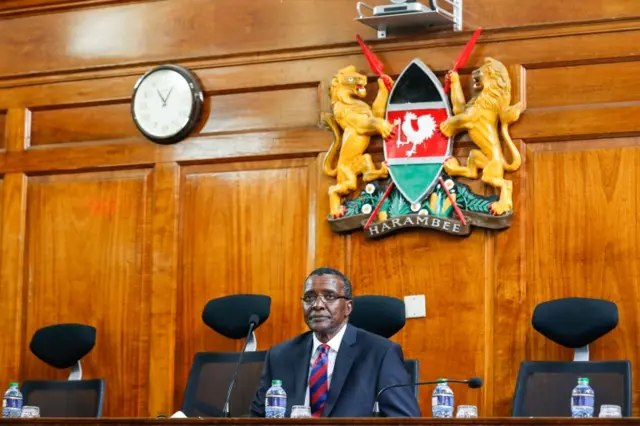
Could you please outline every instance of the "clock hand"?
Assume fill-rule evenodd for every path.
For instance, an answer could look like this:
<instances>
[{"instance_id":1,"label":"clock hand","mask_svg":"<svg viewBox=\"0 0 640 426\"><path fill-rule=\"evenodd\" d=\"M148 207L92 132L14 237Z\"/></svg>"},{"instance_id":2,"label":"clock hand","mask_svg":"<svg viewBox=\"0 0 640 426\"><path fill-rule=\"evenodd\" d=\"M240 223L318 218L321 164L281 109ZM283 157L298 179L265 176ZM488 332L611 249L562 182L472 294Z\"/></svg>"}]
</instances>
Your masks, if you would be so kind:
<instances>
[{"instance_id":1,"label":"clock hand","mask_svg":"<svg viewBox=\"0 0 640 426\"><path fill-rule=\"evenodd\" d=\"M165 99L165 105L166 107L166 102L167 102L172 91L173 90L173 86L172 86L167 95Z\"/></svg>"},{"instance_id":2,"label":"clock hand","mask_svg":"<svg viewBox=\"0 0 640 426\"><path fill-rule=\"evenodd\" d=\"M157 92L163 103L163 106L166 106L166 101L161 94L162 93L158 90L160 89L156 89Z\"/></svg>"}]
</instances>

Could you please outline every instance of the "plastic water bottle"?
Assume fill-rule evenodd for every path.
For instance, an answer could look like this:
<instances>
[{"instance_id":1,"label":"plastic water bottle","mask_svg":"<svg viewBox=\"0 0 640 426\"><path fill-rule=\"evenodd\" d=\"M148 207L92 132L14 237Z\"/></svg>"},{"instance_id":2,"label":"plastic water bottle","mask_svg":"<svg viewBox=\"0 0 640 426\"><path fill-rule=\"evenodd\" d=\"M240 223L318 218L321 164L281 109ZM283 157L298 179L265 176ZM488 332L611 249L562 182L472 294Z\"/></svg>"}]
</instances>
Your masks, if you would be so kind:
<instances>
[{"instance_id":1,"label":"plastic water bottle","mask_svg":"<svg viewBox=\"0 0 640 426\"><path fill-rule=\"evenodd\" d=\"M438 384L432 394L432 413L433 417L442 418L449 418L453 417L454 405L454 394L452 390L448 385L447 380L442 378L438 380Z\"/></svg>"},{"instance_id":2,"label":"plastic water bottle","mask_svg":"<svg viewBox=\"0 0 640 426\"><path fill-rule=\"evenodd\" d=\"M22 394L18 388L18 382L11 382L9 389L5 392L3 400L3 417L21 417L23 401L23 397Z\"/></svg>"},{"instance_id":3,"label":"plastic water bottle","mask_svg":"<svg viewBox=\"0 0 640 426\"><path fill-rule=\"evenodd\" d=\"M577 417L581 418L588 417L593 417L595 400L595 396L594 391L589 384L589 378L579 378L577 386L573 389L571 397L571 414L573 418Z\"/></svg>"},{"instance_id":4,"label":"plastic water bottle","mask_svg":"<svg viewBox=\"0 0 640 426\"><path fill-rule=\"evenodd\" d=\"M287 405L287 395L282 386L282 382L279 380L272 380L272 386L267 390L265 400L265 418L284 418Z\"/></svg>"}]
</instances>

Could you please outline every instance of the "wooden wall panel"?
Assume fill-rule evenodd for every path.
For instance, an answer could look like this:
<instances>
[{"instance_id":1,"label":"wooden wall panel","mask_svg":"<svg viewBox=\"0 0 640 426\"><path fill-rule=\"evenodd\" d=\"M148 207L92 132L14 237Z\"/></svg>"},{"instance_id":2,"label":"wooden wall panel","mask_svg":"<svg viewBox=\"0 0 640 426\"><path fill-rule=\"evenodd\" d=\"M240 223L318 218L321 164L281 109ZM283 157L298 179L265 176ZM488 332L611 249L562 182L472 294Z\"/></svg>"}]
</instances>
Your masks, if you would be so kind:
<instances>
[{"instance_id":1,"label":"wooden wall panel","mask_svg":"<svg viewBox=\"0 0 640 426\"><path fill-rule=\"evenodd\" d=\"M55 323L76 322L88 324L97 328L96 348L82 361L85 377L101 377L107 381L104 415L136 416L147 412L150 325L149 320L150 287L148 282L150 249L148 230L151 173L146 170L122 171L29 177L28 181L25 262L25 271L23 309L25 317L21 377L65 379L69 372L55 370L36 358L28 349L29 338L40 327Z\"/></svg>"},{"instance_id":2,"label":"wooden wall panel","mask_svg":"<svg viewBox=\"0 0 640 426\"><path fill-rule=\"evenodd\" d=\"M312 87L300 88L292 87L279 90L219 95L210 98L210 113L202 130L203 134L238 131L252 131L270 129L281 129L316 126L320 118L319 110L318 87Z\"/></svg>"},{"instance_id":3,"label":"wooden wall panel","mask_svg":"<svg viewBox=\"0 0 640 426\"><path fill-rule=\"evenodd\" d=\"M350 277L353 281L355 294L383 294L402 298L407 295L425 294L428 314L425 319L409 320L402 334L393 338L403 345L407 358L420 357L422 380L432 380L436 377L467 378L473 375L484 376L484 336L483 325L476 323L477 319L493 315L486 311L484 266L486 262L485 238L484 232L477 232L464 240L454 237L435 237L431 232L404 234L377 242L365 241L362 234L351 237ZM456 387L457 402L479 405L481 392L472 392ZM430 415L430 387L420 388L420 399L423 415ZM465 350L465 357L442 355L454 353L463 346ZM455 315L451 311L451 306L455 306Z\"/></svg>"},{"instance_id":4,"label":"wooden wall panel","mask_svg":"<svg viewBox=\"0 0 640 426\"><path fill-rule=\"evenodd\" d=\"M173 406L173 396L175 372L176 316L177 304L176 304L178 273L178 229L180 189L180 166L172 161L155 165L153 176L154 180L152 223L152 255L150 317L149 366L148 377L149 389L147 413L154 415L170 412ZM152 354L164 354L156 357Z\"/></svg>"},{"instance_id":5,"label":"wooden wall panel","mask_svg":"<svg viewBox=\"0 0 640 426\"><path fill-rule=\"evenodd\" d=\"M588 105L619 102L632 103L640 103L640 88L633 76L640 73L640 61L620 63L605 63L553 68L548 68L527 70L526 77L527 86L526 90L528 107L539 108L564 107L572 105ZM563 96L556 96L559 90L563 92ZM606 80L606 86L602 86Z\"/></svg>"},{"instance_id":6,"label":"wooden wall panel","mask_svg":"<svg viewBox=\"0 0 640 426\"><path fill-rule=\"evenodd\" d=\"M531 310L526 302L527 281L524 275L527 267L525 257L531 248L526 245L527 225L531 220L528 214L530 203L527 191L529 156L528 146L520 140L516 142L522 157L522 165L519 171L509 175L509 179L513 182L514 210L520 213L514 217L513 223L507 232L499 232L495 234L495 241L489 249L493 254L493 262L485 267L485 276L494 274L485 288L487 300L492 306L493 315L485 318L485 346L487 347L485 361L486 377L491 377L484 385L483 397L483 405L487 416L509 415L511 411L511 403L520 361L527 359L525 340L530 326Z\"/></svg>"},{"instance_id":7,"label":"wooden wall panel","mask_svg":"<svg viewBox=\"0 0 640 426\"><path fill-rule=\"evenodd\" d=\"M0 6L0 14L7 16L28 14L30 13L64 9L71 9L81 7L85 7L109 4L115 1L113 0L4 0ZM128 0L131 1L142 1L140 0ZM118 2L122 0L114 0Z\"/></svg>"},{"instance_id":8,"label":"wooden wall panel","mask_svg":"<svg viewBox=\"0 0 640 426\"><path fill-rule=\"evenodd\" d=\"M639 56L629 40L635 39L640 31L634 19L606 22L591 22L571 25L557 24L539 27L484 32L467 64L467 69L480 65L484 55L493 56L508 64L521 64L528 69L637 60ZM206 89L214 94L288 86L296 85L305 87L328 81L337 70L348 64L353 64L364 72L370 69L356 42L345 45L329 46L301 52L266 52L258 56L244 55L234 59L220 58L182 59L177 61L194 69ZM90 70L80 69L63 73L11 79L0 79L0 87L11 90L0 92L0 108L69 105L78 102L125 101L129 98L136 79L152 65L144 64L130 66ZM398 75L407 63L416 57L420 58L438 74L443 76L470 36L469 32L430 37L386 41L366 40L385 64L385 71L390 75ZM91 86L85 83L91 79Z\"/></svg>"},{"instance_id":9,"label":"wooden wall panel","mask_svg":"<svg viewBox=\"0 0 640 426\"><path fill-rule=\"evenodd\" d=\"M8 35L0 41L0 50L7 53L0 60L0 75L9 75L41 73L81 68L174 60L178 58L213 57L292 49L304 50L310 47L321 47L354 42L354 34L359 33L366 37L375 37L375 31L354 20L357 15L354 2L341 0L262 0L258 2L250 0L183 0L178 3L168 0L116 4L108 8L89 8L58 14L29 15L0 22L0 33ZM489 2L468 2L464 7L465 28L505 28L553 22L574 22L611 18L628 18L640 16L640 4L634 0L620 0L613 2L594 0L576 2L555 2L550 6L541 7L537 0L493 0ZM162 32L146 33L140 23L142 19L149 28L163 28ZM386 0L370 0L370 4L383 4ZM12 58L22 58L19 62Z\"/></svg>"},{"instance_id":10,"label":"wooden wall panel","mask_svg":"<svg viewBox=\"0 0 640 426\"><path fill-rule=\"evenodd\" d=\"M83 106L60 107L53 109L32 110L31 146L39 146L66 143L89 142L99 142L105 140L117 140L127 138L141 138L131 117L131 107L129 102L120 102Z\"/></svg>"},{"instance_id":11,"label":"wooden wall panel","mask_svg":"<svg viewBox=\"0 0 640 426\"><path fill-rule=\"evenodd\" d=\"M201 318L202 311L207 301L213 298L236 293L263 293L272 297L270 319L256 331L259 348L266 348L304 330L300 291L309 263L308 237L315 218L309 207L313 197L309 189L315 173L315 161L304 159L289 160L186 167L183 171L183 184L181 256L182 274L178 293L175 404L179 406L193 356L197 351L215 351L238 350L241 342L234 342L219 335L204 325Z\"/></svg>"},{"instance_id":12,"label":"wooden wall panel","mask_svg":"<svg viewBox=\"0 0 640 426\"><path fill-rule=\"evenodd\" d=\"M294 88L280 90L226 94L207 98L207 106L200 135L239 131L269 130L316 126L319 119L318 87ZM123 101L73 106L57 106L52 109L41 108L32 110L31 145L36 146L66 143L111 141L126 139L143 139L132 119L130 101Z\"/></svg>"},{"instance_id":13,"label":"wooden wall panel","mask_svg":"<svg viewBox=\"0 0 640 426\"><path fill-rule=\"evenodd\" d=\"M575 296L603 298L617 303L620 313L620 326L591 346L591 358L603 360L629 359L634 366L640 363L635 338L640 330L637 301L639 296L638 273L640 266L638 262L639 238L637 220L639 208L637 195L640 138L618 141L618 147L612 149L586 141L557 144L549 150L532 149L531 164L531 221L537 228L527 235L527 246L546 248L529 252L527 264L532 266L527 270L527 302L531 308L537 303L555 298ZM551 342L529 328L527 338L527 353L533 359L571 359L571 352ZM555 206L571 214L547 214L550 206ZM637 386L633 386L633 405L637 406L639 400ZM624 141L628 146L619 146Z\"/></svg>"},{"instance_id":14,"label":"wooden wall panel","mask_svg":"<svg viewBox=\"0 0 640 426\"><path fill-rule=\"evenodd\" d=\"M23 307L24 267L24 242L26 214L26 176L21 173L4 175L2 189L3 200L2 217L2 251L0 277L0 289L4 295L0 300L0 308L3 316L13 327L2 338L2 345L0 345L0 356L5 369L3 378L5 383L21 376L24 333L23 327L24 317Z\"/></svg>"},{"instance_id":15,"label":"wooden wall panel","mask_svg":"<svg viewBox=\"0 0 640 426\"><path fill-rule=\"evenodd\" d=\"M6 127L6 111L0 111L0 149L6 148L5 147L5 135L7 130Z\"/></svg>"}]
</instances>

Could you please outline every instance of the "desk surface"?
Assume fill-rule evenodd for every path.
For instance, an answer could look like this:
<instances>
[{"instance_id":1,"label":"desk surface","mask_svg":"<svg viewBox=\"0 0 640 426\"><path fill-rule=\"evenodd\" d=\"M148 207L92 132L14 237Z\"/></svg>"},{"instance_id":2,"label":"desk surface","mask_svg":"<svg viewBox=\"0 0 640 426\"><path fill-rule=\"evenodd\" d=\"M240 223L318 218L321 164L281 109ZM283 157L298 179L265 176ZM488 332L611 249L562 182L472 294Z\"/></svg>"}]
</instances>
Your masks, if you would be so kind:
<instances>
[{"instance_id":1,"label":"desk surface","mask_svg":"<svg viewBox=\"0 0 640 426\"><path fill-rule=\"evenodd\" d=\"M241 418L212 418L200 419L196 418L180 419L134 418L102 418L98 419L72 418L6 419L0 418L0 425L34 425L61 426L65 425L84 426L183 426L199 425L204 426L213 426L252 425L256 426L319 425L345 426L355 424L377 426L455 426L459 425L476 426L554 426L567 425L574 426L633 425L640 425L640 418L602 419L597 418L585 419L557 418L489 418L467 419L401 418L334 418L312 419L279 419Z\"/></svg>"}]
</instances>

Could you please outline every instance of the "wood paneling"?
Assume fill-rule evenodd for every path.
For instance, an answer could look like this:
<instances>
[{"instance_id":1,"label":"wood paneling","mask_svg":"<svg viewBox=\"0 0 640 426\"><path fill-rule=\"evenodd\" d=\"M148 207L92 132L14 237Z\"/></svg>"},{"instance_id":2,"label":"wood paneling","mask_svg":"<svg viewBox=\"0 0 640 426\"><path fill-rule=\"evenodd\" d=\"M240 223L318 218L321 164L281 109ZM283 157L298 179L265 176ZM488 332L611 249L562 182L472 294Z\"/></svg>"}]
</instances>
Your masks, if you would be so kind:
<instances>
[{"instance_id":1,"label":"wood paneling","mask_svg":"<svg viewBox=\"0 0 640 426\"><path fill-rule=\"evenodd\" d=\"M527 96L528 106L536 108L561 107L620 102L640 102L640 87L632 75L640 73L640 62L635 62L594 64L569 67L563 67L527 70ZM608 76L607 85L603 88L603 79ZM562 90L563 96L557 96L558 90Z\"/></svg>"},{"instance_id":2,"label":"wood paneling","mask_svg":"<svg viewBox=\"0 0 640 426\"><path fill-rule=\"evenodd\" d=\"M80 106L61 107L54 109L32 110L31 146L51 145L65 143L90 142L99 142L105 140L117 140L134 137L139 139L140 135L136 128L131 115L131 107L129 102Z\"/></svg>"},{"instance_id":3,"label":"wood paneling","mask_svg":"<svg viewBox=\"0 0 640 426\"><path fill-rule=\"evenodd\" d=\"M239 349L239 344L218 336L201 322L202 307L211 298L238 292L262 292L272 296L272 316L257 332L260 349L304 331L299 298L303 278L315 265L337 266L352 278L356 294L427 295L427 318L410 320L394 340L402 344L406 357L420 360L422 378L484 376L485 386L480 390L456 389L456 402L478 404L482 416L508 416L519 363L526 359L571 359L571 354L533 332L529 321L534 305L549 298L572 295L608 298L620 304L620 327L593 345L593 359L630 358L637 378L638 286L637 241L640 92L636 82L640 66L640 4L636 0L564 2L543 5L533 0L493 0L465 3L465 28L485 27L463 75L482 62L483 56L492 56L509 65L516 99L528 107L511 131L523 155L523 167L507 177L514 182L515 217L510 229L500 232L477 229L464 240L428 230L402 233L380 241L366 241L360 231L343 237L332 233L327 224L327 188L335 181L321 173L323 158L333 134L319 126L319 113L330 109L326 87L337 70L351 63L371 75L369 99L375 96L375 78L354 39L362 33L394 78L413 58L420 58L442 78L471 34L445 31L379 41L372 30L355 21L355 2L340 0L206 0L113 2L109 0L11 0L0 5L0 44L0 192L1 196L0 311L7 327L0 338L0 381L67 376L49 368L28 352L28 342L35 328L57 321L84 321L99 327L97 345L84 361L85 377L107 378L106 416L140 416L174 412L179 405L195 351ZM176 61L195 71L207 94L201 125L191 138L174 145L160 146L143 139L132 123L129 101L134 83L151 65ZM456 142L455 156L466 159L471 143L465 138ZM423 415L430 416L429 387L419 389ZM381 161L381 143L375 139L369 150ZM476 181L471 186L480 193L485 187Z\"/></svg>"},{"instance_id":4,"label":"wood paneling","mask_svg":"<svg viewBox=\"0 0 640 426\"><path fill-rule=\"evenodd\" d=\"M150 247L149 231L150 173L146 170L135 170L32 177L28 178L25 262L24 270L29 271L23 282L25 324L22 351L21 377L66 378L68 371L58 371L49 367L29 352L27 339L40 327L55 323L76 322L88 324L97 328L96 348L82 361L86 376L103 378L108 382L104 409L106 415L136 416L147 412L150 326L150 288L149 281Z\"/></svg>"},{"instance_id":5,"label":"wood paneling","mask_svg":"<svg viewBox=\"0 0 640 426\"><path fill-rule=\"evenodd\" d=\"M640 33L636 19L574 24L559 23L529 28L512 28L497 30L484 30L467 64L467 68L478 66L485 55L498 57L507 64L523 64L527 69L607 62L615 63L640 59L640 55L631 41ZM328 77L347 64L352 63L363 71L369 72L369 67L353 36L346 44L325 46L301 51L273 51L229 57L215 57L170 59L196 70L203 85L210 92L242 90L285 85L307 85L311 82L328 81ZM124 100L129 98L136 79L152 66L146 63L128 66L72 69L67 72L0 79L0 87L12 89L0 96L0 107L66 105L77 102L86 102ZM383 41L370 37L366 41L385 63L385 72L396 76L414 57L419 57L437 73L444 75L471 35L470 31L457 33L429 34L424 37ZM90 87L85 83L88 78L92 81Z\"/></svg>"},{"instance_id":6,"label":"wood paneling","mask_svg":"<svg viewBox=\"0 0 640 426\"><path fill-rule=\"evenodd\" d=\"M182 402L182 395L194 353L200 351L240 350L239 344L217 334L203 324L201 314L207 301L218 296L240 293L266 293L272 298L270 319L256 331L258 343L262 347L267 347L304 330L300 291L310 263L308 245L309 231L315 222L315 218L309 207L314 197L311 191L315 165L313 159L289 160L186 167L183 171L183 184L181 256L182 275L178 293L177 335L181 337L176 346L176 407Z\"/></svg>"},{"instance_id":7,"label":"wood paneling","mask_svg":"<svg viewBox=\"0 0 640 426\"><path fill-rule=\"evenodd\" d=\"M3 343L0 347L0 355L5 366L4 381L14 380L10 377L20 377L20 372L22 355L23 329L24 316L23 312L24 240L26 208L26 177L21 173L4 175L2 187L3 210L2 215L2 251L0 277L0 289L5 296L0 299L1 313L12 326L3 337Z\"/></svg>"},{"instance_id":8,"label":"wood paneling","mask_svg":"<svg viewBox=\"0 0 640 426\"><path fill-rule=\"evenodd\" d=\"M0 149L5 148L5 135L7 130L6 121L6 111L0 111Z\"/></svg>"},{"instance_id":9,"label":"wood paneling","mask_svg":"<svg viewBox=\"0 0 640 426\"><path fill-rule=\"evenodd\" d=\"M495 234L495 241L492 247L493 263L485 267L485 274L493 274L493 277L485 287L487 300L493 305L493 315L484 318L485 328L485 344L491 351L485 351L485 359L486 377L493 378L485 383L483 405L487 415L509 415L511 411L511 403L520 361L527 360L525 339L529 328L532 309L524 303L526 299L527 283L524 273L526 267L525 256L531 248L526 245L526 226L529 219L527 212L530 206L527 194L527 176L529 153L525 144L521 140L518 146L522 156L522 168L510 177L513 184L514 210L522 212L515 217L508 232L500 232Z\"/></svg>"},{"instance_id":10,"label":"wood paneling","mask_svg":"<svg viewBox=\"0 0 640 426\"><path fill-rule=\"evenodd\" d=\"M424 294L427 302L427 317L423 320L408 322L403 333L394 339L404 346L407 358L425 354L421 358L421 379L433 380L434 375L454 378L484 375L484 330L476 324L477 319L492 316L492 312L486 312L484 264L488 262L484 232L476 232L462 241L455 237L435 238L429 233L416 233L374 242L366 241L362 235L353 235L351 239L350 276L354 283L354 291L358 294L385 294L402 298L406 295ZM477 405L480 401L480 392L467 392L461 388L455 388L458 401ZM420 402L426 415L430 410L430 395L429 388L420 389ZM461 347L465 348L465 357L441 356L437 354L455 353ZM450 307L456 305L455 320L451 315Z\"/></svg>"},{"instance_id":11,"label":"wood paneling","mask_svg":"<svg viewBox=\"0 0 640 426\"><path fill-rule=\"evenodd\" d=\"M368 37L375 37L375 31L354 20L357 15L354 2L339 0L327 0L320 2L313 0L216 0L183 0L179 3L164 0L114 5L108 8L81 9L67 13L32 15L0 22L0 33L7 35L0 42L0 50L6 53L0 59L0 75L32 74L91 67L162 61L200 57L215 57L290 49L305 49L353 42L356 32ZM533 0L493 0L489 2L469 2L464 9L465 28L503 28L552 22L584 21L611 18L627 18L640 16L640 4L634 0L619 0L615 2L603 2L599 0L583 0L578 5L573 2L556 2L550 7L540 7L540 2ZM146 28L163 28L163 31L145 32ZM385 0L371 0L369 4L384 4Z\"/></svg>"},{"instance_id":12,"label":"wood paneling","mask_svg":"<svg viewBox=\"0 0 640 426\"><path fill-rule=\"evenodd\" d=\"M98 6L102 6L117 1L121 3L136 1L142 1L140 0L55 0L4 0L0 5L0 15L9 16L13 16L37 13L38 12L53 11L65 9L71 9L83 7Z\"/></svg>"},{"instance_id":13,"label":"wood paneling","mask_svg":"<svg viewBox=\"0 0 640 426\"><path fill-rule=\"evenodd\" d=\"M268 130L317 126L319 114L318 107L318 91L316 87L300 88L293 87L289 89L221 95L208 98L201 135L214 134L222 132ZM58 106L53 109L42 109L32 110L31 146L51 145L65 143L115 141L126 139L140 140L141 136L136 128L131 115L131 107L128 101L123 100L118 102L87 105Z\"/></svg>"},{"instance_id":14,"label":"wood paneling","mask_svg":"<svg viewBox=\"0 0 640 426\"><path fill-rule=\"evenodd\" d=\"M294 87L280 90L221 95L210 98L210 112L202 132L204 134L239 131L250 131L295 128L316 126L319 121L319 104L317 87L299 88Z\"/></svg>"},{"instance_id":15,"label":"wood paneling","mask_svg":"<svg viewBox=\"0 0 640 426\"><path fill-rule=\"evenodd\" d=\"M629 146L610 149L595 145L588 141L557 144L549 150L538 151L534 145L530 158L531 181L530 194L531 205L530 216L535 229L527 234L526 247L544 247L544 250L530 250L527 259L527 301L531 309L539 302L561 297L596 297L614 301L620 310L620 326L591 346L591 356L596 359L630 359L632 366L640 363L635 338L640 330L637 301L640 294L638 279L639 264L638 201L640 138L625 140ZM529 328L526 339L528 356L534 359L567 359L572 352L553 343ZM637 407L639 394L634 385L633 405ZM565 212L565 214L549 214L549 207Z\"/></svg>"},{"instance_id":16,"label":"wood paneling","mask_svg":"<svg viewBox=\"0 0 640 426\"><path fill-rule=\"evenodd\" d=\"M148 412L154 414L170 412L173 405L173 397L175 374L176 340L176 299L178 291L177 285L179 274L178 229L180 190L180 168L177 163L167 162L156 165L154 172L154 182L152 228L152 281L150 307L149 378ZM154 354L163 354L163 356L154 356Z\"/></svg>"}]
</instances>

